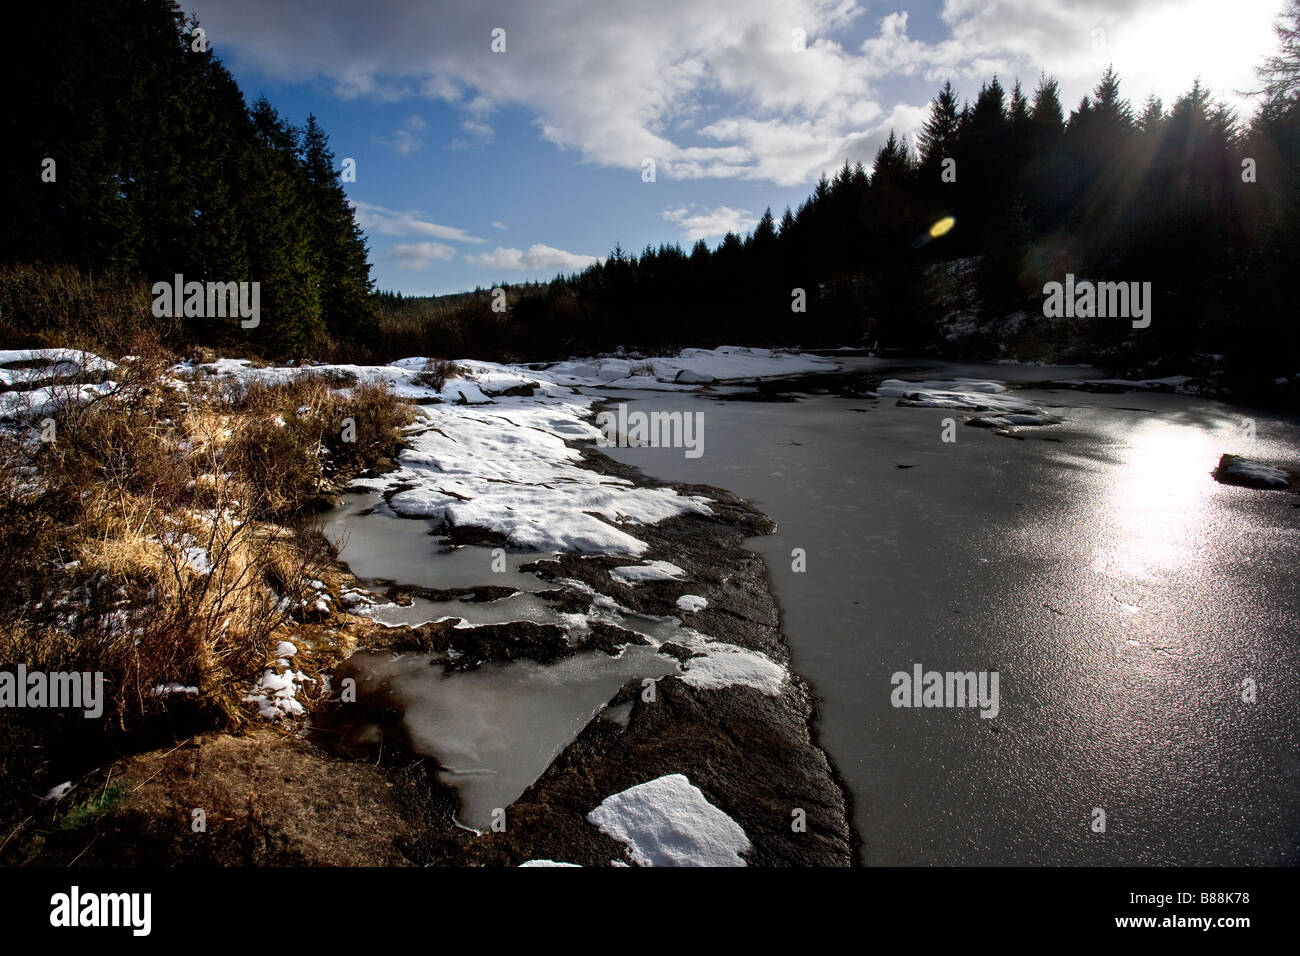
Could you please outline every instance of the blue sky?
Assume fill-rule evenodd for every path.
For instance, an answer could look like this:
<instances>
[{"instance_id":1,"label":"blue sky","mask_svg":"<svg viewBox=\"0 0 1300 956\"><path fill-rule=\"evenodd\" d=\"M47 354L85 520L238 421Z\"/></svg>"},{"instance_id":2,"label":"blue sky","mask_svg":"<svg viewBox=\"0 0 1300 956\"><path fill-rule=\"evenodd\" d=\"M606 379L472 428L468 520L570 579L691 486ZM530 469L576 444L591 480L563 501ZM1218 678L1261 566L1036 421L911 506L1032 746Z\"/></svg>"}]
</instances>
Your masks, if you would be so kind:
<instances>
[{"instance_id":1,"label":"blue sky","mask_svg":"<svg viewBox=\"0 0 1300 956\"><path fill-rule=\"evenodd\" d=\"M1112 62L1135 104L1154 91L1168 104L1199 75L1220 96L1249 112L1252 69L1273 47L1272 23L1281 0L930 0L918 3L841 0L522 0L371 0L185 0L250 102L264 94L289 121L299 125L313 112L327 131L337 156L356 159L357 182L345 184L369 239L377 287L412 294L438 294L571 272L620 243L628 251L663 242L718 242L728 227L744 233L768 205L776 215L805 199L819 172L859 159L867 166L891 128L912 137L937 87L948 77L967 98L995 71L1007 86L1018 75L1031 90L1041 69L1057 75L1070 107ZM505 52L492 52L492 30L505 29ZM655 159L655 182L642 181L643 160Z\"/></svg>"}]
</instances>

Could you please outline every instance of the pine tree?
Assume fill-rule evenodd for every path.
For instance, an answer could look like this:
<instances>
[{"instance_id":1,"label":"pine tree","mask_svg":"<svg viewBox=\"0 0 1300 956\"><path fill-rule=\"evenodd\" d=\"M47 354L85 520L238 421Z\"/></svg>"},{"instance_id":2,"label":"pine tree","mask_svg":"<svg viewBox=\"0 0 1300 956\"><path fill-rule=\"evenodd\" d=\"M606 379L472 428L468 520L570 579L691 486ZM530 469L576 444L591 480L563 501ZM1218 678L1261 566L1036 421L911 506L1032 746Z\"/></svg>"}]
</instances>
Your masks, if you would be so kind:
<instances>
[{"instance_id":1,"label":"pine tree","mask_svg":"<svg viewBox=\"0 0 1300 956\"><path fill-rule=\"evenodd\" d=\"M1008 117L1012 127L1018 129L1026 127L1031 122L1028 102L1023 93L1021 83L1017 77L1013 87L1011 99L1008 110Z\"/></svg>"},{"instance_id":2,"label":"pine tree","mask_svg":"<svg viewBox=\"0 0 1300 956\"><path fill-rule=\"evenodd\" d=\"M982 87L977 97L972 116L972 134L978 137L984 137L995 135L1003 130L1007 121L1005 102L1005 92L995 74L990 83Z\"/></svg>"},{"instance_id":3,"label":"pine tree","mask_svg":"<svg viewBox=\"0 0 1300 956\"><path fill-rule=\"evenodd\" d=\"M1119 79L1112 66L1109 66L1093 93L1093 115L1107 131L1107 135L1114 137L1125 134L1129 131L1133 123L1132 109L1128 101L1122 98L1119 88Z\"/></svg>"},{"instance_id":4,"label":"pine tree","mask_svg":"<svg viewBox=\"0 0 1300 956\"><path fill-rule=\"evenodd\" d=\"M1267 100L1272 100L1276 103L1296 104L1300 99L1300 0L1288 0L1287 5L1274 27L1279 43L1279 51L1271 56L1257 69L1257 73L1264 82L1263 92Z\"/></svg>"},{"instance_id":5,"label":"pine tree","mask_svg":"<svg viewBox=\"0 0 1300 956\"><path fill-rule=\"evenodd\" d=\"M1062 131L1064 127L1064 115L1059 93L1059 83L1055 78L1042 74L1035 91L1033 104L1030 117L1038 128L1056 132Z\"/></svg>"},{"instance_id":6,"label":"pine tree","mask_svg":"<svg viewBox=\"0 0 1300 956\"><path fill-rule=\"evenodd\" d=\"M327 137L312 114L303 133L302 154L306 175L312 226L313 249L321 279L322 318L325 327L332 336L343 342L358 342L372 336L376 329L376 315L370 299L370 268L365 241L334 168L334 155L328 145Z\"/></svg>"},{"instance_id":7,"label":"pine tree","mask_svg":"<svg viewBox=\"0 0 1300 956\"><path fill-rule=\"evenodd\" d=\"M1137 127L1145 137L1155 136L1160 130L1165 118L1162 100L1154 94L1150 94L1147 99L1141 114L1136 121Z\"/></svg>"},{"instance_id":8,"label":"pine tree","mask_svg":"<svg viewBox=\"0 0 1300 956\"><path fill-rule=\"evenodd\" d=\"M311 210L306 182L299 163L296 131L283 122L265 97L259 99L251 111L256 139L248 170L252 201L247 225L252 279L261 283L262 325L249 333L256 342L286 354L303 354L323 341L326 332L321 313L322 267L313 247Z\"/></svg>"},{"instance_id":9,"label":"pine tree","mask_svg":"<svg viewBox=\"0 0 1300 956\"><path fill-rule=\"evenodd\" d=\"M954 155L959 129L959 117L956 94L950 81L946 82L931 104L930 114L918 137L918 148L922 165L935 166L944 158Z\"/></svg>"}]
</instances>

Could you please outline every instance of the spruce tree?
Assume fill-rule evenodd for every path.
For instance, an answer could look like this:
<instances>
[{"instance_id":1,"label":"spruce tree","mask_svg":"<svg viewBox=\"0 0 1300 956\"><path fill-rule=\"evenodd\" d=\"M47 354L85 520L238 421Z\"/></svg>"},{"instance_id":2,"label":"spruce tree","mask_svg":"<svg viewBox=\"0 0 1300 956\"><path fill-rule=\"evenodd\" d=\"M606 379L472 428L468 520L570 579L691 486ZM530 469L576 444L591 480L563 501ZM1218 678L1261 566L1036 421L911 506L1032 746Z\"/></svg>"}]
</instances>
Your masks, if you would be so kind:
<instances>
[{"instance_id":1,"label":"spruce tree","mask_svg":"<svg viewBox=\"0 0 1300 956\"><path fill-rule=\"evenodd\" d=\"M959 115L956 95L950 80L946 82L932 102L929 116L917 138L917 143L921 162L925 167L937 166L942 159L954 155L959 129Z\"/></svg>"}]
</instances>

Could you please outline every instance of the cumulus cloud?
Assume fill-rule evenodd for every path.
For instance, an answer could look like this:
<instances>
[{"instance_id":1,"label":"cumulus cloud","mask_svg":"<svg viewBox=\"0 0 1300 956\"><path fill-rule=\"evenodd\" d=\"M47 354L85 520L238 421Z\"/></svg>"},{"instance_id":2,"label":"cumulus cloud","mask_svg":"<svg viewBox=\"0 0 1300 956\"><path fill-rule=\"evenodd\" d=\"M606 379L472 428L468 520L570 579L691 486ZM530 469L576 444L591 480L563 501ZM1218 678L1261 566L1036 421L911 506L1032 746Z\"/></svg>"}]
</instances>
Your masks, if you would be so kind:
<instances>
[{"instance_id":1,"label":"cumulus cloud","mask_svg":"<svg viewBox=\"0 0 1300 956\"><path fill-rule=\"evenodd\" d=\"M440 225L420 218L419 211L398 211L364 201L352 201L357 223L368 233L389 236L423 236L472 244L486 243L486 239L472 236L459 228Z\"/></svg>"},{"instance_id":2,"label":"cumulus cloud","mask_svg":"<svg viewBox=\"0 0 1300 956\"><path fill-rule=\"evenodd\" d=\"M439 260L448 261L454 258L456 249L445 244L427 241L426 242L394 244L389 251L388 256L395 260L398 268L404 270L418 270L427 267L432 261Z\"/></svg>"},{"instance_id":3,"label":"cumulus cloud","mask_svg":"<svg viewBox=\"0 0 1300 956\"><path fill-rule=\"evenodd\" d=\"M661 215L664 220L674 223L681 227L685 238L690 242L723 236L730 231L742 235L752 230L759 220L748 211L724 206L701 208L692 203L666 208Z\"/></svg>"},{"instance_id":4,"label":"cumulus cloud","mask_svg":"<svg viewBox=\"0 0 1300 956\"><path fill-rule=\"evenodd\" d=\"M497 269L518 271L548 269L578 271L599 261L599 257L577 254L552 247L536 242L526 250L498 247L493 252L465 256L466 260L473 264Z\"/></svg>"},{"instance_id":5,"label":"cumulus cloud","mask_svg":"<svg viewBox=\"0 0 1300 956\"><path fill-rule=\"evenodd\" d=\"M950 76L965 96L996 70L1006 81L1019 74L1030 87L1042 69L1058 75L1067 107L1074 104L1112 62L1135 102L1153 90L1170 102L1198 74L1219 96L1252 86L1252 67L1273 45L1271 26L1278 0L963 0L944 0L939 17L948 34L931 43L911 36L917 15L856 0L606 0L554 0L488 5L475 0L371 0L363 17L350 5L303 0L188 0L225 55L251 62L270 76L301 81L326 76L340 95L390 101L412 96L441 100L464 112L464 135L452 143L461 149L491 139L489 117L502 106L530 111L543 138L597 164L639 172L643 159L654 158L659 176L679 179L724 177L797 185L846 160L870 163L893 122L913 120L926 103L903 101L896 91L910 76L938 84ZM419 129L386 137L398 151L419 138ZM491 31L506 29L506 53L490 52Z\"/></svg>"}]
</instances>

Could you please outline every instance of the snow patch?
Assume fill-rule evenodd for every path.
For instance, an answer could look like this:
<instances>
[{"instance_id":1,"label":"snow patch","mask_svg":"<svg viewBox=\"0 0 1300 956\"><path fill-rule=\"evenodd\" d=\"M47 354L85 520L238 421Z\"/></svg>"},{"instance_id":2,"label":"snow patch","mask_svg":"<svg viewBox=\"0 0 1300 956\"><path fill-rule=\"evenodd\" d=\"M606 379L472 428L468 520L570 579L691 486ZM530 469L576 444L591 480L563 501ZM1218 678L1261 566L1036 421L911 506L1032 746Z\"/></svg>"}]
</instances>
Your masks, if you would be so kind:
<instances>
[{"instance_id":1,"label":"snow patch","mask_svg":"<svg viewBox=\"0 0 1300 956\"><path fill-rule=\"evenodd\" d=\"M692 613L702 611L708 607L708 602L706 598L697 595L687 594L679 597L676 602L676 606L681 610Z\"/></svg>"},{"instance_id":2,"label":"snow patch","mask_svg":"<svg viewBox=\"0 0 1300 956\"><path fill-rule=\"evenodd\" d=\"M242 700L257 705L259 715L266 720L275 721L287 716L302 716L306 711L296 696L304 683L316 684L315 679L299 671L289 670L286 665L286 669L279 673L273 668L267 668L258 682Z\"/></svg>"},{"instance_id":3,"label":"snow patch","mask_svg":"<svg viewBox=\"0 0 1300 956\"><path fill-rule=\"evenodd\" d=\"M579 864L554 861L546 859L532 859L518 865L520 868L529 867L552 867L575 868L581 868Z\"/></svg>"},{"instance_id":4,"label":"snow patch","mask_svg":"<svg viewBox=\"0 0 1300 956\"><path fill-rule=\"evenodd\" d=\"M656 581L668 581L677 580L685 576L685 570L667 561L652 560L644 562L640 565L623 566L611 569L610 574L614 579L626 584L638 584Z\"/></svg>"},{"instance_id":5,"label":"snow patch","mask_svg":"<svg viewBox=\"0 0 1300 956\"><path fill-rule=\"evenodd\" d=\"M752 848L743 829L727 814L709 802L684 774L670 774L630 788L608 797L586 816L588 820L606 834L626 845L633 860L643 866L747 866L740 854Z\"/></svg>"},{"instance_id":6,"label":"snow patch","mask_svg":"<svg viewBox=\"0 0 1300 956\"><path fill-rule=\"evenodd\" d=\"M692 650L705 652L705 656L692 658L684 663L685 672L679 676L683 682L701 689L719 689L738 684L749 686L771 696L779 696L785 688L786 669L765 655L720 641L708 641L702 645L687 645Z\"/></svg>"}]
</instances>

